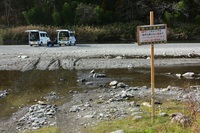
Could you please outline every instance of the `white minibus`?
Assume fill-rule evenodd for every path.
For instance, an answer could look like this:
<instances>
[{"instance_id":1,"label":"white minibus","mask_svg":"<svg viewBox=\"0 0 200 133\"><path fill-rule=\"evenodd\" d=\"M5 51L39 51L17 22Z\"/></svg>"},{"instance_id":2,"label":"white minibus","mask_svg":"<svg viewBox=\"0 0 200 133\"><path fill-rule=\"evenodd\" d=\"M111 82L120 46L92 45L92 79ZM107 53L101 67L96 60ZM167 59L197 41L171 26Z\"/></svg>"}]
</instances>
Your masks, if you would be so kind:
<instances>
[{"instance_id":1,"label":"white minibus","mask_svg":"<svg viewBox=\"0 0 200 133\"><path fill-rule=\"evenodd\" d=\"M50 39L47 33L48 32L36 30L27 30L24 32L28 32L29 34L28 33L29 44L30 46L37 45L39 46L46 45L49 41L50 43Z\"/></svg>"}]
</instances>

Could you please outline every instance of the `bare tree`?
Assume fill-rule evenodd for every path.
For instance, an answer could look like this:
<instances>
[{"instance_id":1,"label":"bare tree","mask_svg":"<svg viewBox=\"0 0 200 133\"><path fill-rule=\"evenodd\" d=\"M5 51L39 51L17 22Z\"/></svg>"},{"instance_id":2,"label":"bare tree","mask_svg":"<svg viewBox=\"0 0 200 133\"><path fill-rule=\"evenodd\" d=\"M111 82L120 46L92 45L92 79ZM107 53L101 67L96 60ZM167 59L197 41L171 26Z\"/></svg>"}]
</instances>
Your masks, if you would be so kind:
<instances>
[{"instance_id":1,"label":"bare tree","mask_svg":"<svg viewBox=\"0 0 200 133\"><path fill-rule=\"evenodd\" d=\"M13 9L11 7L11 0L4 0L5 10L6 20L8 28L10 25L10 13Z\"/></svg>"}]
</instances>

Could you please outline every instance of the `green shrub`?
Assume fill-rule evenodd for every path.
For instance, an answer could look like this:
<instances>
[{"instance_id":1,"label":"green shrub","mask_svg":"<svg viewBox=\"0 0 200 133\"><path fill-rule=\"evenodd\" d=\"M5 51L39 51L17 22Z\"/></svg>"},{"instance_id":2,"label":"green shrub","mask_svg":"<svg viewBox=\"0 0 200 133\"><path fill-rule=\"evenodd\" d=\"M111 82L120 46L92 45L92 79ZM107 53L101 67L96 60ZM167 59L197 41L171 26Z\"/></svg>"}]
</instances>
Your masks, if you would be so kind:
<instances>
[{"instance_id":1,"label":"green shrub","mask_svg":"<svg viewBox=\"0 0 200 133\"><path fill-rule=\"evenodd\" d=\"M200 25L200 15L197 15L195 18L195 24Z\"/></svg>"},{"instance_id":2,"label":"green shrub","mask_svg":"<svg viewBox=\"0 0 200 133\"><path fill-rule=\"evenodd\" d=\"M73 30L76 32L77 38L78 43L100 43L119 42L117 43L124 42L128 42L133 41L129 39L133 39L136 40L136 35L137 26L141 25L145 25L140 22L135 21L137 22L127 23L117 23L101 26L74 26L66 27L44 26L37 26L31 25L27 26L23 26L8 28L2 28L0 31L0 41L3 42L9 41L10 42L17 42L17 44L23 44L28 42L28 34L24 32L26 31L24 30L42 30L47 32L52 40L55 38L57 33L56 30L61 29L66 29ZM191 24L179 23L172 27L168 27L168 41L171 40L175 41L178 40L186 40L197 39L200 35L200 29L199 25Z\"/></svg>"},{"instance_id":3,"label":"green shrub","mask_svg":"<svg viewBox=\"0 0 200 133\"><path fill-rule=\"evenodd\" d=\"M198 39L198 37L200 34L200 27L198 25L192 24L178 23L180 24L178 24L172 28L168 28L168 40L191 40Z\"/></svg>"}]
</instances>

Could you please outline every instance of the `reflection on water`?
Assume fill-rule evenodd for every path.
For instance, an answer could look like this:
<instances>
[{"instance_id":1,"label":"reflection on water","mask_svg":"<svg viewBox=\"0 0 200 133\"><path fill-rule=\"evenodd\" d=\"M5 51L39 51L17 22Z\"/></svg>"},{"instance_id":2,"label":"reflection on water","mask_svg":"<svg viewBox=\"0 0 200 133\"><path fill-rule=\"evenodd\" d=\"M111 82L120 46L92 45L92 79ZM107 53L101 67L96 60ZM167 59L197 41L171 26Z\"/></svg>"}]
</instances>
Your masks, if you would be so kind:
<instances>
[{"instance_id":1,"label":"reflection on water","mask_svg":"<svg viewBox=\"0 0 200 133\"><path fill-rule=\"evenodd\" d=\"M67 101L71 98L69 92L71 90L81 92L86 89L91 89L91 87L83 86L77 83L77 79L84 78L88 78L90 81L92 78L89 79L88 77L90 74L90 70L65 70L61 69L59 70L49 71L47 70L43 71L37 70L33 70L25 72L13 71L0 71L0 90L8 90L8 95L4 98L0 98L0 118L2 118L10 115L21 107L32 104L34 104L39 100L45 100L44 97L48 94L52 92L56 92L56 93L60 98L55 100L50 101L57 104L61 104L66 101ZM194 72L200 75L200 70L198 66L185 66L181 67L163 67L155 68L155 88L163 88L169 85L175 86L186 87L189 85L200 85L200 80L198 79L189 80L185 79L179 79L174 75L178 73L182 74L186 72ZM112 80L116 80L121 81L125 83L130 86L142 86L146 85L146 86L150 87L150 81L151 83L150 74L150 68L135 68L131 69L105 69L97 70L95 72L107 74L107 78L97 79L99 80L103 80L104 83L108 83Z\"/></svg>"},{"instance_id":2,"label":"reflection on water","mask_svg":"<svg viewBox=\"0 0 200 133\"><path fill-rule=\"evenodd\" d=\"M188 84L193 85L199 85L200 83L200 79L197 79L191 80L183 78L180 79L174 75L177 74L182 74L188 72L193 72L197 74L200 74L200 71L199 66L182 66L177 67L156 67L155 70L155 87L158 88L164 88L168 86L168 85L175 86L186 87L184 86ZM136 68L132 69L117 69L105 70L108 75L112 75L112 77L117 78L122 81L126 82L128 85L133 86L142 86L146 85L146 86L150 87L151 79L151 72L150 68Z\"/></svg>"},{"instance_id":3,"label":"reflection on water","mask_svg":"<svg viewBox=\"0 0 200 133\"><path fill-rule=\"evenodd\" d=\"M6 116L6 115L11 113L12 112L23 106L36 103L36 101L40 100L44 100L44 98L48 93L55 92L61 97L64 96L67 96L59 99L59 103L60 102L65 100L69 100L68 94L69 90L76 90L80 88L76 87L76 82L77 76L75 71L65 70L45 71L33 70L31 71L24 72L14 71L0 71L0 90L7 90L9 95L4 98L0 98L0 117ZM54 101L54 102L58 102L58 101Z\"/></svg>"}]
</instances>

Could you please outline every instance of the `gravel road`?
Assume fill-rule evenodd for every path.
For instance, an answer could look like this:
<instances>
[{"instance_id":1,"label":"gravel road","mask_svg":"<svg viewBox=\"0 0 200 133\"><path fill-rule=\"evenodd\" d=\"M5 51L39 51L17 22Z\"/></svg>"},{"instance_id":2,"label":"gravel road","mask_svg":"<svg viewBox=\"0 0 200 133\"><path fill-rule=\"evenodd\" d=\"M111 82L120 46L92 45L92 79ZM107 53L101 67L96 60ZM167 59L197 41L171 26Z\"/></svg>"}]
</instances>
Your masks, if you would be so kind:
<instances>
[{"instance_id":1,"label":"gravel road","mask_svg":"<svg viewBox=\"0 0 200 133\"><path fill-rule=\"evenodd\" d=\"M88 69L116 68L139 67L146 67L150 66L150 59L149 61L150 53L150 45L139 46L135 43L136 44L78 44L75 46L48 47L44 46L39 47L37 46L31 47L27 45L6 45L8 46L0 45L0 70L16 70L25 71L33 69L48 70L52 70L61 68L68 69ZM200 64L200 43L170 43L168 44L154 44L155 56L155 65L158 66L174 65L195 64Z\"/></svg>"}]
</instances>

